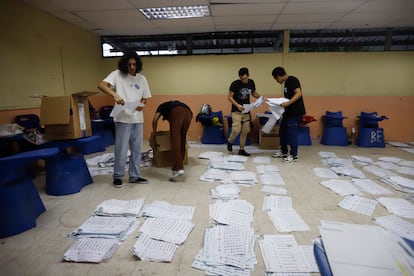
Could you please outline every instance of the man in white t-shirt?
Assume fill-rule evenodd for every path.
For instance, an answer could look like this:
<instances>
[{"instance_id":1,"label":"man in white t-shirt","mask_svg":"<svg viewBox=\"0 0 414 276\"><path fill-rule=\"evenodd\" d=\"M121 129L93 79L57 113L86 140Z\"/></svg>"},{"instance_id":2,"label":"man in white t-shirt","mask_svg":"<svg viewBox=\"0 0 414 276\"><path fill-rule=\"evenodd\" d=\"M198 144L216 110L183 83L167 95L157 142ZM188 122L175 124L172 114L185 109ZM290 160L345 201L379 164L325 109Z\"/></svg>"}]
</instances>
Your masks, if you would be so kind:
<instances>
[{"instance_id":1,"label":"man in white t-shirt","mask_svg":"<svg viewBox=\"0 0 414 276\"><path fill-rule=\"evenodd\" d=\"M125 167L127 158L128 148L132 152L129 160L128 177L130 183L147 184L148 180L141 177L140 170L141 152L143 137L143 125L144 121L143 110L147 101L151 96L151 92L146 78L140 73L142 69L142 64L141 60L135 51L131 51L124 54L118 64L118 69L111 72L104 80L99 83L98 88L105 93L114 97L115 104L125 106L114 118L115 126L115 160L113 178L113 185L116 187L123 187L122 179L125 174ZM135 102L132 109L125 108Z\"/></svg>"}]
</instances>

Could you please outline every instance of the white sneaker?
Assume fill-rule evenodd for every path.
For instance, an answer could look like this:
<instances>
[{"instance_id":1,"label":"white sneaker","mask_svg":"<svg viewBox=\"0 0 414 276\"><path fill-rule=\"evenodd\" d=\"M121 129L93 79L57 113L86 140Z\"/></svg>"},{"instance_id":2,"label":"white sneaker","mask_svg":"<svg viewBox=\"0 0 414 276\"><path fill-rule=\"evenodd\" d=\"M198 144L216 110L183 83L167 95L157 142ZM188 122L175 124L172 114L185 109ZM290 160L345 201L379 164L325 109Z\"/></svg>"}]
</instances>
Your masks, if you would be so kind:
<instances>
[{"instance_id":1,"label":"white sneaker","mask_svg":"<svg viewBox=\"0 0 414 276\"><path fill-rule=\"evenodd\" d=\"M179 176L183 176L184 174L184 170L173 170L172 173L172 177L174 178Z\"/></svg>"},{"instance_id":2,"label":"white sneaker","mask_svg":"<svg viewBox=\"0 0 414 276\"><path fill-rule=\"evenodd\" d=\"M274 158L286 158L287 156L287 154L283 154L280 150L277 151L272 154L273 159Z\"/></svg>"},{"instance_id":3,"label":"white sneaker","mask_svg":"<svg viewBox=\"0 0 414 276\"><path fill-rule=\"evenodd\" d=\"M283 159L282 161L285 162L296 162L298 160L297 156L294 156L290 155L284 158Z\"/></svg>"},{"instance_id":4,"label":"white sneaker","mask_svg":"<svg viewBox=\"0 0 414 276\"><path fill-rule=\"evenodd\" d=\"M170 177L170 181L183 181L184 171L185 170L173 170L172 172L172 176Z\"/></svg>"}]
</instances>

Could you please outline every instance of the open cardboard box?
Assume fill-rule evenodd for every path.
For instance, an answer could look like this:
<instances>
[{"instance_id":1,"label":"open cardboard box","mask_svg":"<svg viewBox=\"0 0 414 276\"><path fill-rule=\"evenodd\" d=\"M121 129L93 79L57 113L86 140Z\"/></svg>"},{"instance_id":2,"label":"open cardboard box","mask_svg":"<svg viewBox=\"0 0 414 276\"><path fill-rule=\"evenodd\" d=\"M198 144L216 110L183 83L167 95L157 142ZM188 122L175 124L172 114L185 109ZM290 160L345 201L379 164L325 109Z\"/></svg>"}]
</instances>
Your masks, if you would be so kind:
<instances>
[{"instance_id":1,"label":"open cardboard box","mask_svg":"<svg viewBox=\"0 0 414 276\"><path fill-rule=\"evenodd\" d=\"M99 92L92 92L84 91L82 92L75 93L69 96L62 96L44 97L42 98L40 114L40 123L45 126L45 137L48 141L57 140L76 139L91 136L92 134L88 97Z\"/></svg>"},{"instance_id":2,"label":"open cardboard box","mask_svg":"<svg viewBox=\"0 0 414 276\"><path fill-rule=\"evenodd\" d=\"M153 164L158 167L164 167L172 165L171 147L170 136L170 131L157 131L155 135L151 133L150 141L150 145L153 150ZM188 150L186 149L184 160L184 164L188 164Z\"/></svg>"}]
</instances>

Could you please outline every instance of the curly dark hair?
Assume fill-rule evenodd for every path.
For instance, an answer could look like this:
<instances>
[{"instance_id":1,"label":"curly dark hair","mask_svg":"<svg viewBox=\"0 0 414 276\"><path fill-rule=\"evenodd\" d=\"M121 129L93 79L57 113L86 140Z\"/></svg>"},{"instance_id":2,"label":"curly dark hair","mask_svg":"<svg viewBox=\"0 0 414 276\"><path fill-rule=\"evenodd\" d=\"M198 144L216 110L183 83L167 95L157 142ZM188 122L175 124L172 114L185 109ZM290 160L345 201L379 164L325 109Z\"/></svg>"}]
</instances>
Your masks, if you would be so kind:
<instances>
[{"instance_id":1,"label":"curly dark hair","mask_svg":"<svg viewBox=\"0 0 414 276\"><path fill-rule=\"evenodd\" d=\"M143 65L141 60L137 53L134 51L128 51L126 52L125 52L123 57L119 60L118 64L118 68L122 73L127 74L128 74L128 61L131 59L135 59L136 63L136 73L138 73L142 71L142 65Z\"/></svg>"},{"instance_id":2,"label":"curly dark hair","mask_svg":"<svg viewBox=\"0 0 414 276\"><path fill-rule=\"evenodd\" d=\"M272 70L272 75L275 79L278 76L285 76L286 74L286 72L284 68L282 67L277 67Z\"/></svg>"}]
</instances>

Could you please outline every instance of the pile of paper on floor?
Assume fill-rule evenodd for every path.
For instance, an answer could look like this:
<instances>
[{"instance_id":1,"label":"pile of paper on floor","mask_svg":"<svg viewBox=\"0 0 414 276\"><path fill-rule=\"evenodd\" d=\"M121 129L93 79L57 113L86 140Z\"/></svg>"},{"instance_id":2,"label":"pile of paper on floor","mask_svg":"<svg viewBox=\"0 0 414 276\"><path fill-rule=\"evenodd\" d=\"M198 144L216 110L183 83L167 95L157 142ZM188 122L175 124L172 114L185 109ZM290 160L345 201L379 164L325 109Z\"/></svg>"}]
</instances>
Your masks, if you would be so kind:
<instances>
[{"instance_id":1,"label":"pile of paper on floor","mask_svg":"<svg viewBox=\"0 0 414 276\"><path fill-rule=\"evenodd\" d=\"M286 275L283 273L292 273L292 275L296 275L296 273L304 273L319 272L313 253L313 245L298 245L296 241L292 235L262 235L258 237L258 241L265 265L266 273L280 273L280 275Z\"/></svg>"},{"instance_id":2,"label":"pile of paper on floor","mask_svg":"<svg viewBox=\"0 0 414 276\"><path fill-rule=\"evenodd\" d=\"M228 201L216 200L209 205L209 211L211 220L218 224L233 225L246 226L250 226L253 222L253 218L254 206L250 203L244 200L230 200Z\"/></svg>"},{"instance_id":3,"label":"pile of paper on floor","mask_svg":"<svg viewBox=\"0 0 414 276\"><path fill-rule=\"evenodd\" d=\"M237 199L239 198L240 190L239 186L235 184L222 184L210 189L210 193L212 198L217 199L228 200Z\"/></svg>"},{"instance_id":4,"label":"pile of paper on floor","mask_svg":"<svg viewBox=\"0 0 414 276\"><path fill-rule=\"evenodd\" d=\"M119 241L125 240L137 227L139 225L139 221L134 217L112 217L96 216L92 216L84 223L79 227L73 231L68 235L68 238L78 239L83 238L106 238L115 239Z\"/></svg>"},{"instance_id":5,"label":"pile of paper on floor","mask_svg":"<svg viewBox=\"0 0 414 276\"><path fill-rule=\"evenodd\" d=\"M128 200L122 200L112 199L106 200L100 204L98 206L92 215L107 216L124 216L129 217L127 216L139 217L142 209L144 205L144 197L139 199L132 200L126 201Z\"/></svg>"},{"instance_id":6,"label":"pile of paper on floor","mask_svg":"<svg viewBox=\"0 0 414 276\"><path fill-rule=\"evenodd\" d=\"M110 259L117 249L118 249L120 242L114 239L98 238L83 238L78 240L64 253L63 258L65 261L80 262L86 262L99 263L106 260Z\"/></svg>"},{"instance_id":7,"label":"pile of paper on floor","mask_svg":"<svg viewBox=\"0 0 414 276\"><path fill-rule=\"evenodd\" d=\"M195 226L191 221L196 207L190 206L174 205L164 201L155 201L152 203L144 206L142 214L147 217L137 236L137 240L132 248L133 255L142 260L157 262L171 262L179 245L184 243Z\"/></svg>"},{"instance_id":8,"label":"pile of paper on floor","mask_svg":"<svg viewBox=\"0 0 414 276\"><path fill-rule=\"evenodd\" d=\"M216 226L208 227L205 232L204 242L204 246L198 253L193 262L192 267L197 269L204 270L207 275L212 275L235 276L233 275L248 276L250 274L257 262L254 250L255 237L253 229L251 227L243 226L236 226L218 225Z\"/></svg>"}]
</instances>

